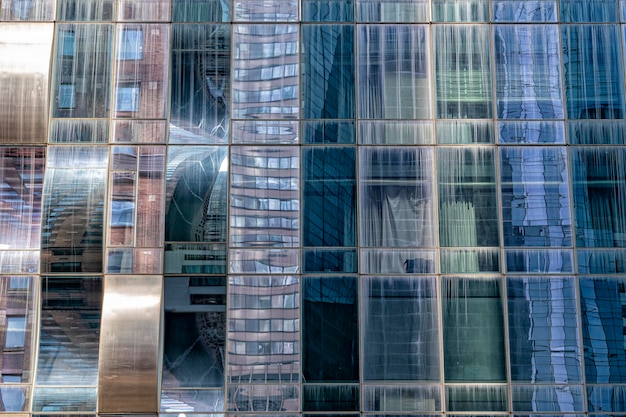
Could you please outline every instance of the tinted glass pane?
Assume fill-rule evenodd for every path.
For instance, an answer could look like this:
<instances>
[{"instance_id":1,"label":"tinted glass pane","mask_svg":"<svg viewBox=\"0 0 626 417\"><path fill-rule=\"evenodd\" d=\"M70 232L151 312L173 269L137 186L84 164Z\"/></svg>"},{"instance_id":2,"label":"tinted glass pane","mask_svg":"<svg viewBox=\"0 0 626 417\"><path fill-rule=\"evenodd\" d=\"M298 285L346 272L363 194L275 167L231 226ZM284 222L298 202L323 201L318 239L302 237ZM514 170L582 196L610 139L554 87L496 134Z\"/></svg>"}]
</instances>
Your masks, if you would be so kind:
<instances>
[{"instance_id":1,"label":"tinted glass pane","mask_svg":"<svg viewBox=\"0 0 626 417\"><path fill-rule=\"evenodd\" d=\"M172 0L173 22L226 22L230 21L230 10L231 8L230 1L218 0Z\"/></svg>"},{"instance_id":2,"label":"tinted glass pane","mask_svg":"<svg viewBox=\"0 0 626 417\"><path fill-rule=\"evenodd\" d=\"M305 21L331 22L336 21L342 21L349 22L354 20L354 4L353 0L302 0L302 20Z\"/></svg>"}]
</instances>

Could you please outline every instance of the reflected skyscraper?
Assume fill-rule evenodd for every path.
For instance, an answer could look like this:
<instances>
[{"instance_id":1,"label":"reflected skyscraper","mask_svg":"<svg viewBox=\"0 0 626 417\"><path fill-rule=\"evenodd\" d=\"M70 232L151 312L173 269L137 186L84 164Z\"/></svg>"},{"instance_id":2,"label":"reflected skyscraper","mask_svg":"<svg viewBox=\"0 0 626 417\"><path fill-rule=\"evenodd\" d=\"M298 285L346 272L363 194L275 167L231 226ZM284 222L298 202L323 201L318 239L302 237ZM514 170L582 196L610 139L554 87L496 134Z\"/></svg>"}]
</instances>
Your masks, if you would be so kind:
<instances>
[{"instance_id":1,"label":"reflected skyscraper","mask_svg":"<svg viewBox=\"0 0 626 417\"><path fill-rule=\"evenodd\" d=\"M625 97L626 3L609 0L0 0L0 287L0 413L11 417L120 416L188 417L441 416L626 416L626 144Z\"/></svg>"}]
</instances>

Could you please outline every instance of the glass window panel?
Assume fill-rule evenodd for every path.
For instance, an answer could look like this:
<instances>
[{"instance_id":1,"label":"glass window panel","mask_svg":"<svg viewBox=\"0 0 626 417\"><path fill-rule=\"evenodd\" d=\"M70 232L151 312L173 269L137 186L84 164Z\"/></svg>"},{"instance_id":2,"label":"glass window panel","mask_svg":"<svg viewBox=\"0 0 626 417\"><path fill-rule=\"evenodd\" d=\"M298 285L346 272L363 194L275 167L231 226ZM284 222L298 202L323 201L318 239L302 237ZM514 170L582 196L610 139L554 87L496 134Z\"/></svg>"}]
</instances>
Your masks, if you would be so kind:
<instances>
[{"instance_id":1,"label":"glass window panel","mask_svg":"<svg viewBox=\"0 0 626 417\"><path fill-rule=\"evenodd\" d=\"M447 409L451 411L507 411L508 408L507 391L507 386L492 385L480 386L470 385L462 386L446 386L446 401Z\"/></svg>"},{"instance_id":2,"label":"glass window panel","mask_svg":"<svg viewBox=\"0 0 626 417\"><path fill-rule=\"evenodd\" d=\"M227 410L241 412L272 412L274 415L283 416L282 412L278 415L277 411L284 412L292 412L300 410L300 390L298 385L275 385L265 384L261 385L251 384L242 384L228 386L228 399ZM261 417L268 414L247 414L248 417ZM285 417L296 417L296 416L288 414L284 414Z\"/></svg>"},{"instance_id":3,"label":"glass window panel","mask_svg":"<svg viewBox=\"0 0 626 417\"><path fill-rule=\"evenodd\" d=\"M428 381L439 380L439 335L436 301L436 286L434 278L424 277L362 277L361 281L362 313L361 312L363 380L424 380Z\"/></svg>"},{"instance_id":4,"label":"glass window panel","mask_svg":"<svg viewBox=\"0 0 626 417\"><path fill-rule=\"evenodd\" d=\"M111 200L109 204L109 221L107 227L109 240L108 244L114 246L131 246L134 244L135 218L136 214L135 209L136 202L135 193L136 182L135 173L131 172L116 172L111 174L110 184Z\"/></svg>"},{"instance_id":5,"label":"glass window panel","mask_svg":"<svg viewBox=\"0 0 626 417\"><path fill-rule=\"evenodd\" d=\"M98 375L98 362L102 297L102 279L98 277L42 277L41 286L41 321L36 385L91 386L96 386ZM56 401L72 401L78 393L75 389L67 389L65 395L57 392Z\"/></svg>"},{"instance_id":6,"label":"glass window panel","mask_svg":"<svg viewBox=\"0 0 626 417\"><path fill-rule=\"evenodd\" d=\"M351 121L343 122L338 122L330 120L332 121L310 121L302 123L303 143L312 144L354 144L356 135L356 123Z\"/></svg>"},{"instance_id":7,"label":"glass window panel","mask_svg":"<svg viewBox=\"0 0 626 417\"><path fill-rule=\"evenodd\" d=\"M361 250L361 273L373 274L402 273L435 273L435 250L408 250L384 248L382 249Z\"/></svg>"},{"instance_id":8,"label":"glass window panel","mask_svg":"<svg viewBox=\"0 0 626 417\"><path fill-rule=\"evenodd\" d=\"M359 99L359 117L369 119L425 119L431 117L430 92L430 65L429 58L430 44L429 33L424 25L362 25L358 27Z\"/></svg>"},{"instance_id":9,"label":"glass window panel","mask_svg":"<svg viewBox=\"0 0 626 417\"><path fill-rule=\"evenodd\" d=\"M618 6L618 2L614 0L560 0L561 21L566 22L610 22L619 20Z\"/></svg>"},{"instance_id":10,"label":"glass window panel","mask_svg":"<svg viewBox=\"0 0 626 417\"><path fill-rule=\"evenodd\" d=\"M623 196L626 191L626 149L613 147L592 148L578 147L573 147L571 151L572 177L576 239L576 244L581 247L626 247L626 201Z\"/></svg>"},{"instance_id":11,"label":"glass window panel","mask_svg":"<svg viewBox=\"0 0 626 417\"><path fill-rule=\"evenodd\" d=\"M441 281L444 360L444 373L446 382L506 382L506 363L503 310L501 295L501 284L499 279L446 277ZM490 398L497 399L498 395L491 397L480 392L476 397L469 396L462 400L463 394L454 391L460 397L453 402L473 402L471 410L499 410L499 408L483 408L475 402L489 402ZM452 408L461 412L458 408Z\"/></svg>"},{"instance_id":12,"label":"glass window panel","mask_svg":"<svg viewBox=\"0 0 626 417\"><path fill-rule=\"evenodd\" d=\"M113 18L114 0L57 0L58 7L57 16L57 20L68 21L111 21Z\"/></svg>"},{"instance_id":13,"label":"glass window panel","mask_svg":"<svg viewBox=\"0 0 626 417\"><path fill-rule=\"evenodd\" d=\"M577 250L578 273L583 274L622 274L626 273L626 250L620 249L616 250L606 249L602 249L598 250Z\"/></svg>"},{"instance_id":14,"label":"glass window panel","mask_svg":"<svg viewBox=\"0 0 626 417\"><path fill-rule=\"evenodd\" d=\"M241 119L269 119L293 119L298 117L299 113L299 40L299 25L245 25L241 24L234 26L233 51L234 56L233 99L233 117ZM279 77L268 76L269 71L285 74Z\"/></svg>"},{"instance_id":15,"label":"glass window panel","mask_svg":"<svg viewBox=\"0 0 626 417\"><path fill-rule=\"evenodd\" d=\"M51 121L50 138L50 143L108 143L109 139L109 124L107 119L54 119Z\"/></svg>"},{"instance_id":16,"label":"glass window panel","mask_svg":"<svg viewBox=\"0 0 626 417\"><path fill-rule=\"evenodd\" d=\"M228 165L227 149L223 147L195 147L170 146L168 150L166 185L165 241L181 242L224 242L226 238L226 225Z\"/></svg>"},{"instance_id":17,"label":"glass window panel","mask_svg":"<svg viewBox=\"0 0 626 417\"><path fill-rule=\"evenodd\" d=\"M518 250L505 250L506 268L506 272L517 273L543 273L547 274L556 273L573 273L573 251L569 250L541 249L529 250L520 249Z\"/></svg>"},{"instance_id":18,"label":"glass window panel","mask_svg":"<svg viewBox=\"0 0 626 417\"><path fill-rule=\"evenodd\" d=\"M170 143L223 143L227 142L228 125L230 114L230 27L222 25L188 25L174 24L172 28L172 56L171 63L172 73L171 78L172 82L170 100Z\"/></svg>"},{"instance_id":19,"label":"glass window panel","mask_svg":"<svg viewBox=\"0 0 626 417\"><path fill-rule=\"evenodd\" d=\"M163 173L165 166L165 152L166 150L164 146L140 146L139 151L138 166L136 236L136 246L143 247L162 247L164 236L164 206L165 185L163 181ZM209 207L214 211L214 206Z\"/></svg>"},{"instance_id":20,"label":"glass window panel","mask_svg":"<svg viewBox=\"0 0 626 417\"><path fill-rule=\"evenodd\" d=\"M54 19L55 0L6 0L2 2L0 10L0 19L7 21L49 21Z\"/></svg>"},{"instance_id":21,"label":"glass window panel","mask_svg":"<svg viewBox=\"0 0 626 417\"><path fill-rule=\"evenodd\" d=\"M234 0L234 7L235 21L257 21L274 22L297 21L299 16L298 9L298 0Z\"/></svg>"},{"instance_id":22,"label":"glass window panel","mask_svg":"<svg viewBox=\"0 0 626 417\"><path fill-rule=\"evenodd\" d=\"M571 121L568 124L569 140L570 144L589 145L626 145L626 122L622 121L602 120L604 121Z\"/></svg>"},{"instance_id":23,"label":"glass window panel","mask_svg":"<svg viewBox=\"0 0 626 417\"><path fill-rule=\"evenodd\" d=\"M52 24L42 23L31 24L27 23L11 24L3 22L0 28L0 56L11 57L0 62L0 91L4 91L3 98L0 102L0 143L44 143L46 138L48 119L47 103L49 98L48 84L49 80L50 56L52 46L53 28ZM1 12L5 12L6 5L10 6L12 2L4 0ZM18 0L13 0L14 7Z\"/></svg>"},{"instance_id":24,"label":"glass window panel","mask_svg":"<svg viewBox=\"0 0 626 417\"><path fill-rule=\"evenodd\" d=\"M310 21L321 22L350 22L354 21L354 4L353 0L302 0L302 20L306 22Z\"/></svg>"},{"instance_id":25,"label":"glass window panel","mask_svg":"<svg viewBox=\"0 0 626 417\"><path fill-rule=\"evenodd\" d=\"M495 171L495 149L491 147L476 147L472 148L450 147L439 147L437 150L438 166L439 212L439 237L441 246L463 247L482 246L497 246L499 242L498 218Z\"/></svg>"},{"instance_id":26,"label":"glass window panel","mask_svg":"<svg viewBox=\"0 0 626 417\"><path fill-rule=\"evenodd\" d=\"M438 25L434 29L435 70L436 78L435 82L437 111L437 118L487 118L492 117L492 95L489 44L489 25Z\"/></svg>"},{"instance_id":27,"label":"glass window panel","mask_svg":"<svg viewBox=\"0 0 626 417\"><path fill-rule=\"evenodd\" d=\"M119 0L117 10L118 20L122 21L170 21L170 14L171 0Z\"/></svg>"},{"instance_id":28,"label":"glass window panel","mask_svg":"<svg viewBox=\"0 0 626 417\"><path fill-rule=\"evenodd\" d=\"M460 249L456 250L448 249L440 249L441 273L464 273L487 272L500 272L500 251L496 248L479 248L475 249Z\"/></svg>"},{"instance_id":29,"label":"glass window panel","mask_svg":"<svg viewBox=\"0 0 626 417\"><path fill-rule=\"evenodd\" d=\"M172 20L175 22L230 22L230 1L222 0L172 0L173 15Z\"/></svg>"},{"instance_id":30,"label":"glass window panel","mask_svg":"<svg viewBox=\"0 0 626 417\"><path fill-rule=\"evenodd\" d=\"M363 388L363 406L365 411L402 412L437 411L441 411L442 407L441 400L441 387L434 385L415 385L411 386L403 385L371 386L365 385Z\"/></svg>"},{"instance_id":31,"label":"glass window panel","mask_svg":"<svg viewBox=\"0 0 626 417\"><path fill-rule=\"evenodd\" d=\"M310 411L358 411L360 402L359 389L358 385L323 385L303 384L303 410Z\"/></svg>"},{"instance_id":32,"label":"glass window panel","mask_svg":"<svg viewBox=\"0 0 626 417\"><path fill-rule=\"evenodd\" d=\"M30 386L24 386L14 385L12 386L0 385L0 411L7 412L11 412L28 411L30 396ZM7 414L13 416L15 414Z\"/></svg>"},{"instance_id":33,"label":"glass window panel","mask_svg":"<svg viewBox=\"0 0 626 417\"><path fill-rule=\"evenodd\" d=\"M305 25L302 30L302 43L308 46L303 50L302 65L303 117L316 119L337 118L342 119L355 118L355 96L354 25Z\"/></svg>"},{"instance_id":34,"label":"glass window panel","mask_svg":"<svg viewBox=\"0 0 626 417\"><path fill-rule=\"evenodd\" d=\"M359 22L423 22L428 21L428 2L424 0L357 0L357 13Z\"/></svg>"},{"instance_id":35,"label":"glass window panel","mask_svg":"<svg viewBox=\"0 0 626 417\"><path fill-rule=\"evenodd\" d=\"M56 387L52 388L38 387L34 389L32 410L40 412L69 412L96 412L96 388ZM84 417L84 414L79 414L80 417ZM55 414L58 416L63 416L63 414Z\"/></svg>"},{"instance_id":36,"label":"glass window panel","mask_svg":"<svg viewBox=\"0 0 626 417\"><path fill-rule=\"evenodd\" d=\"M295 382L300 379L300 327L281 331L262 332L254 326L249 326L249 331L243 332L230 330L234 327L229 326L228 337L229 350L228 361L228 382L236 383L272 381ZM229 320L238 319L257 324L260 319L289 319L298 320L300 315L299 302L290 303L290 299L299 300L300 288L299 278L295 276L249 276L231 277L229 279L229 291L228 300ZM239 341L247 343L245 353L234 350L233 346Z\"/></svg>"},{"instance_id":37,"label":"glass window panel","mask_svg":"<svg viewBox=\"0 0 626 417\"><path fill-rule=\"evenodd\" d=\"M191 387L224 387L224 381L226 326L226 279L222 277L175 277L165 279L164 296L164 340L162 385L164 389Z\"/></svg>"},{"instance_id":38,"label":"glass window panel","mask_svg":"<svg viewBox=\"0 0 626 417\"><path fill-rule=\"evenodd\" d=\"M356 246L356 151L354 147L305 147L302 152L303 162L303 228L304 246Z\"/></svg>"},{"instance_id":39,"label":"glass window panel","mask_svg":"<svg viewBox=\"0 0 626 417\"><path fill-rule=\"evenodd\" d=\"M39 267L40 255L39 251L18 251L0 250L0 272L5 273L35 273L39 272Z\"/></svg>"},{"instance_id":40,"label":"glass window panel","mask_svg":"<svg viewBox=\"0 0 626 417\"><path fill-rule=\"evenodd\" d=\"M451 0L435 0L432 4L433 21L446 22L485 22L489 20L489 2L485 0L465 0L461 1Z\"/></svg>"},{"instance_id":41,"label":"glass window panel","mask_svg":"<svg viewBox=\"0 0 626 417\"><path fill-rule=\"evenodd\" d=\"M624 117L623 63L620 45L619 27L615 25L562 25L562 40L564 69L568 116L572 119L618 119Z\"/></svg>"},{"instance_id":42,"label":"glass window panel","mask_svg":"<svg viewBox=\"0 0 626 417\"><path fill-rule=\"evenodd\" d=\"M358 272L357 253L356 249L327 249L318 248L303 250L303 272L308 273L322 272L327 273L354 273Z\"/></svg>"},{"instance_id":43,"label":"glass window panel","mask_svg":"<svg viewBox=\"0 0 626 417\"><path fill-rule=\"evenodd\" d=\"M42 270L48 272L102 272L102 260L104 204L106 181L107 147L83 147L75 146L73 147L49 147L48 165L44 185L44 193L42 237Z\"/></svg>"},{"instance_id":44,"label":"glass window panel","mask_svg":"<svg viewBox=\"0 0 626 417\"><path fill-rule=\"evenodd\" d=\"M361 147L360 152L360 181L361 227L360 240L362 246L389 247L430 247L434 245L432 184L433 176L433 158L432 149L424 147L405 148L401 147Z\"/></svg>"},{"instance_id":45,"label":"glass window panel","mask_svg":"<svg viewBox=\"0 0 626 417\"><path fill-rule=\"evenodd\" d=\"M431 122L395 121L369 121L359 123L359 143L370 145L386 145L395 144L408 145L433 144L433 127Z\"/></svg>"},{"instance_id":46,"label":"glass window panel","mask_svg":"<svg viewBox=\"0 0 626 417\"><path fill-rule=\"evenodd\" d=\"M507 284L511 380L515 382L550 383L575 383L581 381L581 355L578 337L579 333L574 279L569 277L527 277L521 278L507 277Z\"/></svg>"},{"instance_id":47,"label":"glass window panel","mask_svg":"<svg viewBox=\"0 0 626 417\"><path fill-rule=\"evenodd\" d=\"M107 117L109 113L109 91L111 71L112 26L107 24L92 24L88 25L68 24L57 25L55 64L52 109L53 117L83 117L90 118Z\"/></svg>"},{"instance_id":48,"label":"glass window panel","mask_svg":"<svg viewBox=\"0 0 626 417\"><path fill-rule=\"evenodd\" d=\"M594 386L589 385L586 387L587 395L587 407L589 411L602 412L626 412L626 387L618 385Z\"/></svg>"},{"instance_id":49,"label":"glass window panel","mask_svg":"<svg viewBox=\"0 0 626 417\"><path fill-rule=\"evenodd\" d=\"M467 121L453 120L451 121L437 121L436 126L436 136L438 144L494 144L494 129L492 121L484 121L480 120L474 121Z\"/></svg>"},{"instance_id":50,"label":"glass window panel","mask_svg":"<svg viewBox=\"0 0 626 417\"><path fill-rule=\"evenodd\" d=\"M565 144L565 128L563 122L525 121L521 122L509 121L502 121L498 123L498 142L501 144Z\"/></svg>"},{"instance_id":51,"label":"glass window panel","mask_svg":"<svg viewBox=\"0 0 626 417\"><path fill-rule=\"evenodd\" d=\"M557 9L555 0L495 0L492 1L493 19L496 22L557 22Z\"/></svg>"},{"instance_id":52,"label":"glass window panel","mask_svg":"<svg viewBox=\"0 0 626 417\"><path fill-rule=\"evenodd\" d=\"M297 144L299 141L299 123L295 121L284 121L280 120L272 121L260 121L252 120L250 121L233 121L232 126L232 142L236 144Z\"/></svg>"},{"instance_id":53,"label":"glass window panel","mask_svg":"<svg viewBox=\"0 0 626 417\"><path fill-rule=\"evenodd\" d=\"M162 389L161 394L160 412L175 413L176 416L182 413L189 417L222 417L222 414L190 414L190 411L209 412L220 412L225 410L224 399L225 395L224 390L200 390L184 389L186 390ZM160 414L161 417L167 417L172 416L172 414Z\"/></svg>"},{"instance_id":54,"label":"glass window panel","mask_svg":"<svg viewBox=\"0 0 626 417\"><path fill-rule=\"evenodd\" d=\"M359 356L358 352L359 340L358 331L357 278L352 276L336 277L325 276L323 277L305 277L303 283L303 306L302 310L303 330L303 377L306 382L359 381ZM329 402L337 401L339 404L356 394L358 403L358 391L355 393L350 387L338 386L328 390L321 388L317 391L312 387L306 389L305 393L318 392L329 395ZM313 396L307 400L312 403L308 409L312 411L335 410L345 410L342 408L324 408L329 406L322 405L323 401L317 400Z\"/></svg>"},{"instance_id":55,"label":"glass window panel","mask_svg":"<svg viewBox=\"0 0 626 417\"><path fill-rule=\"evenodd\" d=\"M232 199L245 200L250 197L265 196L290 200L299 200L299 153L297 148L289 146L275 147L249 147L237 146L231 148L231 169L230 194ZM230 214L230 246L255 246L294 247L299 245L299 209L298 205L282 206L278 209L268 206L248 207L237 204L231 204Z\"/></svg>"},{"instance_id":56,"label":"glass window panel","mask_svg":"<svg viewBox=\"0 0 626 417\"><path fill-rule=\"evenodd\" d=\"M2 211L0 211L0 249L4 250L39 249L41 212L41 200L45 160L45 153L43 148L26 148L4 147L0 149L0 201L2 201ZM0 270L5 268L0 266Z\"/></svg>"},{"instance_id":57,"label":"glass window panel","mask_svg":"<svg viewBox=\"0 0 626 417\"><path fill-rule=\"evenodd\" d=\"M164 120L115 120L113 123L113 142L118 143L165 143L165 136L166 124Z\"/></svg>"},{"instance_id":58,"label":"glass window panel","mask_svg":"<svg viewBox=\"0 0 626 417\"><path fill-rule=\"evenodd\" d=\"M568 161L565 147L527 147L500 147L502 207L504 246L572 246L572 227L569 188Z\"/></svg>"},{"instance_id":59,"label":"glass window panel","mask_svg":"<svg viewBox=\"0 0 626 417\"><path fill-rule=\"evenodd\" d=\"M152 118L165 118L168 70L169 26L154 24L134 25L126 24L117 26L117 53L115 81L115 117Z\"/></svg>"},{"instance_id":60,"label":"glass window panel","mask_svg":"<svg viewBox=\"0 0 626 417\"><path fill-rule=\"evenodd\" d=\"M167 274L183 274L187 273L200 274L222 274L226 273L226 246L222 244L207 244L179 243L165 244L164 272Z\"/></svg>"},{"instance_id":61,"label":"glass window panel","mask_svg":"<svg viewBox=\"0 0 626 417\"><path fill-rule=\"evenodd\" d=\"M583 344L585 356L585 379L590 383L622 383L626 381L626 341L624 337L626 325L623 320L623 312L626 308L626 278L580 278L581 311L582 315ZM610 411L626 411L626 409L618 410L600 407L600 401L594 406L595 410Z\"/></svg>"},{"instance_id":62,"label":"glass window panel","mask_svg":"<svg viewBox=\"0 0 626 417\"><path fill-rule=\"evenodd\" d=\"M505 119L552 119L564 117L561 89L561 67L558 26L554 25L496 25L494 28L496 89L498 117Z\"/></svg>"},{"instance_id":63,"label":"glass window panel","mask_svg":"<svg viewBox=\"0 0 626 417\"><path fill-rule=\"evenodd\" d=\"M512 386L512 402L514 411L551 412L582 412L584 408L584 403L582 385L545 386Z\"/></svg>"}]
</instances>

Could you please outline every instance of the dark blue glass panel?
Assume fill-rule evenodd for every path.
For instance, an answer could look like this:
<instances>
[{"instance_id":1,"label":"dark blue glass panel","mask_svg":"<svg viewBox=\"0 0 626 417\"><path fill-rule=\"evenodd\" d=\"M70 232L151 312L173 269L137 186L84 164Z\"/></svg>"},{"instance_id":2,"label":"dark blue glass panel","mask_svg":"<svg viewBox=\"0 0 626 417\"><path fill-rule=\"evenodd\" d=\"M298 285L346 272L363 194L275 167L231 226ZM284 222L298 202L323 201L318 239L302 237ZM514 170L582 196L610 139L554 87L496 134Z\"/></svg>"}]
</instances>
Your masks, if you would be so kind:
<instances>
[{"instance_id":1,"label":"dark blue glass panel","mask_svg":"<svg viewBox=\"0 0 626 417\"><path fill-rule=\"evenodd\" d=\"M573 255L571 250L547 249L534 249L529 250L520 249L516 250L505 250L506 264L506 272L519 273L543 273L547 274L554 273L573 273Z\"/></svg>"},{"instance_id":2,"label":"dark blue glass panel","mask_svg":"<svg viewBox=\"0 0 626 417\"><path fill-rule=\"evenodd\" d=\"M565 143L565 128L563 122L541 121L503 121L498 123L498 129L499 133L498 142L501 144L524 144Z\"/></svg>"},{"instance_id":3,"label":"dark blue glass panel","mask_svg":"<svg viewBox=\"0 0 626 417\"><path fill-rule=\"evenodd\" d=\"M626 274L626 250L622 249L610 250L612 249L604 249L577 250L578 273L582 274Z\"/></svg>"},{"instance_id":4,"label":"dark blue glass panel","mask_svg":"<svg viewBox=\"0 0 626 417\"><path fill-rule=\"evenodd\" d=\"M351 0L302 0L302 21L328 22L350 22L354 20L354 2Z\"/></svg>"},{"instance_id":5,"label":"dark blue glass panel","mask_svg":"<svg viewBox=\"0 0 626 417\"><path fill-rule=\"evenodd\" d=\"M573 147L570 154L571 158L575 224L576 242L579 247L626 247L626 179L626 149L614 147Z\"/></svg>"},{"instance_id":6,"label":"dark blue glass panel","mask_svg":"<svg viewBox=\"0 0 626 417\"><path fill-rule=\"evenodd\" d=\"M303 354L303 375L306 382L359 381L359 346L357 292L358 281L355 276L339 277L323 276L325 277L304 277L303 282ZM326 394L340 402L349 400L355 393L350 390L342 393L341 387L329 391L321 390L321 394ZM328 408L331 404L323 405L311 398L307 398L310 403L309 411L331 410L338 411L347 408ZM347 409L359 410L353 406ZM308 387L309 393L314 388Z\"/></svg>"},{"instance_id":7,"label":"dark blue glass panel","mask_svg":"<svg viewBox=\"0 0 626 417\"><path fill-rule=\"evenodd\" d=\"M303 234L304 246L354 246L356 242L356 170L355 166L356 156L355 148L349 147L308 147L303 149L303 193L304 197L303 206Z\"/></svg>"},{"instance_id":8,"label":"dark blue glass panel","mask_svg":"<svg viewBox=\"0 0 626 417\"><path fill-rule=\"evenodd\" d=\"M493 21L498 22L557 22L557 9L555 0L537 0L533 1L519 0L492 0Z\"/></svg>"},{"instance_id":9,"label":"dark blue glass panel","mask_svg":"<svg viewBox=\"0 0 626 417\"><path fill-rule=\"evenodd\" d=\"M172 0L172 20L175 22L230 22L230 1L220 0Z\"/></svg>"},{"instance_id":10,"label":"dark blue glass panel","mask_svg":"<svg viewBox=\"0 0 626 417\"><path fill-rule=\"evenodd\" d=\"M526 386L522 385L512 386L512 402L514 411L533 412L548 412L552 413L567 412L582 412L584 408L583 387L579 385L530 385ZM577 417L569 413L567 417Z\"/></svg>"},{"instance_id":11,"label":"dark blue glass panel","mask_svg":"<svg viewBox=\"0 0 626 417\"><path fill-rule=\"evenodd\" d=\"M515 382L550 383L573 383L580 382L582 377L575 283L575 279L568 277L527 277L521 278L507 277L510 361L511 380Z\"/></svg>"},{"instance_id":12,"label":"dark blue glass panel","mask_svg":"<svg viewBox=\"0 0 626 417\"><path fill-rule=\"evenodd\" d=\"M357 252L356 249L328 249L319 248L315 249L307 249L303 250L303 269L305 273L325 272L326 273L354 273L358 272Z\"/></svg>"},{"instance_id":13,"label":"dark blue glass panel","mask_svg":"<svg viewBox=\"0 0 626 417\"><path fill-rule=\"evenodd\" d=\"M326 121L308 121L302 122L302 130L303 142L309 144L331 144L335 143L344 144L355 144L356 128L354 122L342 122L330 121Z\"/></svg>"},{"instance_id":14,"label":"dark blue glass panel","mask_svg":"<svg viewBox=\"0 0 626 417\"><path fill-rule=\"evenodd\" d=\"M580 288L583 340L585 356L585 375L587 383L626 383L626 344L624 338L626 326L623 320L623 313L626 308L626 278L580 278ZM610 409L596 407L595 410L610 411ZM626 411L622 409L613 411Z\"/></svg>"},{"instance_id":15,"label":"dark blue glass panel","mask_svg":"<svg viewBox=\"0 0 626 417\"><path fill-rule=\"evenodd\" d=\"M562 25L562 39L563 57L568 115L570 119L615 119L624 117L623 57L621 51L621 38L618 25Z\"/></svg>"},{"instance_id":16,"label":"dark blue glass panel","mask_svg":"<svg viewBox=\"0 0 626 417\"><path fill-rule=\"evenodd\" d=\"M354 29L353 25L309 25L302 28L302 36L303 42L306 47L303 52L303 77L302 81L303 117L316 119L323 118L338 118L343 119L355 117L355 104Z\"/></svg>"},{"instance_id":17,"label":"dark blue glass panel","mask_svg":"<svg viewBox=\"0 0 626 417\"><path fill-rule=\"evenodd\" d=\"M446 404L448 410L460 412L469 411L506 411L508 402L507 397L507 390L505 385L469 385L467 386L459 385L457 386L446 386Z\"/></svg>"},{"instance_id":18,"label":"dark blue glass panel","mask_svg":"<svg viewBox=\"0 0 626 417\"><path fill-rule=\"evenodd\" d=\"M626 388L622 385L601 385L595 386L587 385L587 406L589 411L598 412L615 412L622 413L626 412ZM590 415L590 417L600 417L597 415Z\"/></svg>"},{"instance_id":19,"label":"dark blue glass panel","mask_svg":"<svg viewBox=\"0 0 626 417\"><path fill-rule=\"evenodd\" d=\"M561 22L614 22L619 20L618 5L618 0L560 0Z\"/></svg>"},{"instance_id":20,"label":"dark blue glass panel","mask_svg":"<svg viewBox=\"0 0 626 417\"><path fill-rule=\"evenodd\" d=\"M622 121L570 121L568 125L569 129L569 140L570 144L588 145L599 145L603 144L610 145L626 145L626 122Z\"/></svg>"}]
</instances>

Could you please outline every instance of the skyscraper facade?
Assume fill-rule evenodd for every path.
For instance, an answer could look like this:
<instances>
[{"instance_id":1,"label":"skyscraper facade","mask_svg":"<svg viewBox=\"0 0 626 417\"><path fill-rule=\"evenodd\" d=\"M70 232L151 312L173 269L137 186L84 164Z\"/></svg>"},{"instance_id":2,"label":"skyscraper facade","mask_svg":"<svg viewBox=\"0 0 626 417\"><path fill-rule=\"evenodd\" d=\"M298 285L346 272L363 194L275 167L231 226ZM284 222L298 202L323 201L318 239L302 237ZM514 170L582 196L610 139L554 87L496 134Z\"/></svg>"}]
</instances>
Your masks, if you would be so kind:
<instances>
[{"instance_id":1,"label":"skyscraper facade","mask_svg":"<svg viewBox=\"0 0 626 417\"><path fill-rule=\"evenodd\" d=\"M579 417L626 416L626 147L625 92L626 3L616 0L0 0L0 413L12 416L307 417L452 416Z\"/></svg>"}]
</instances>

